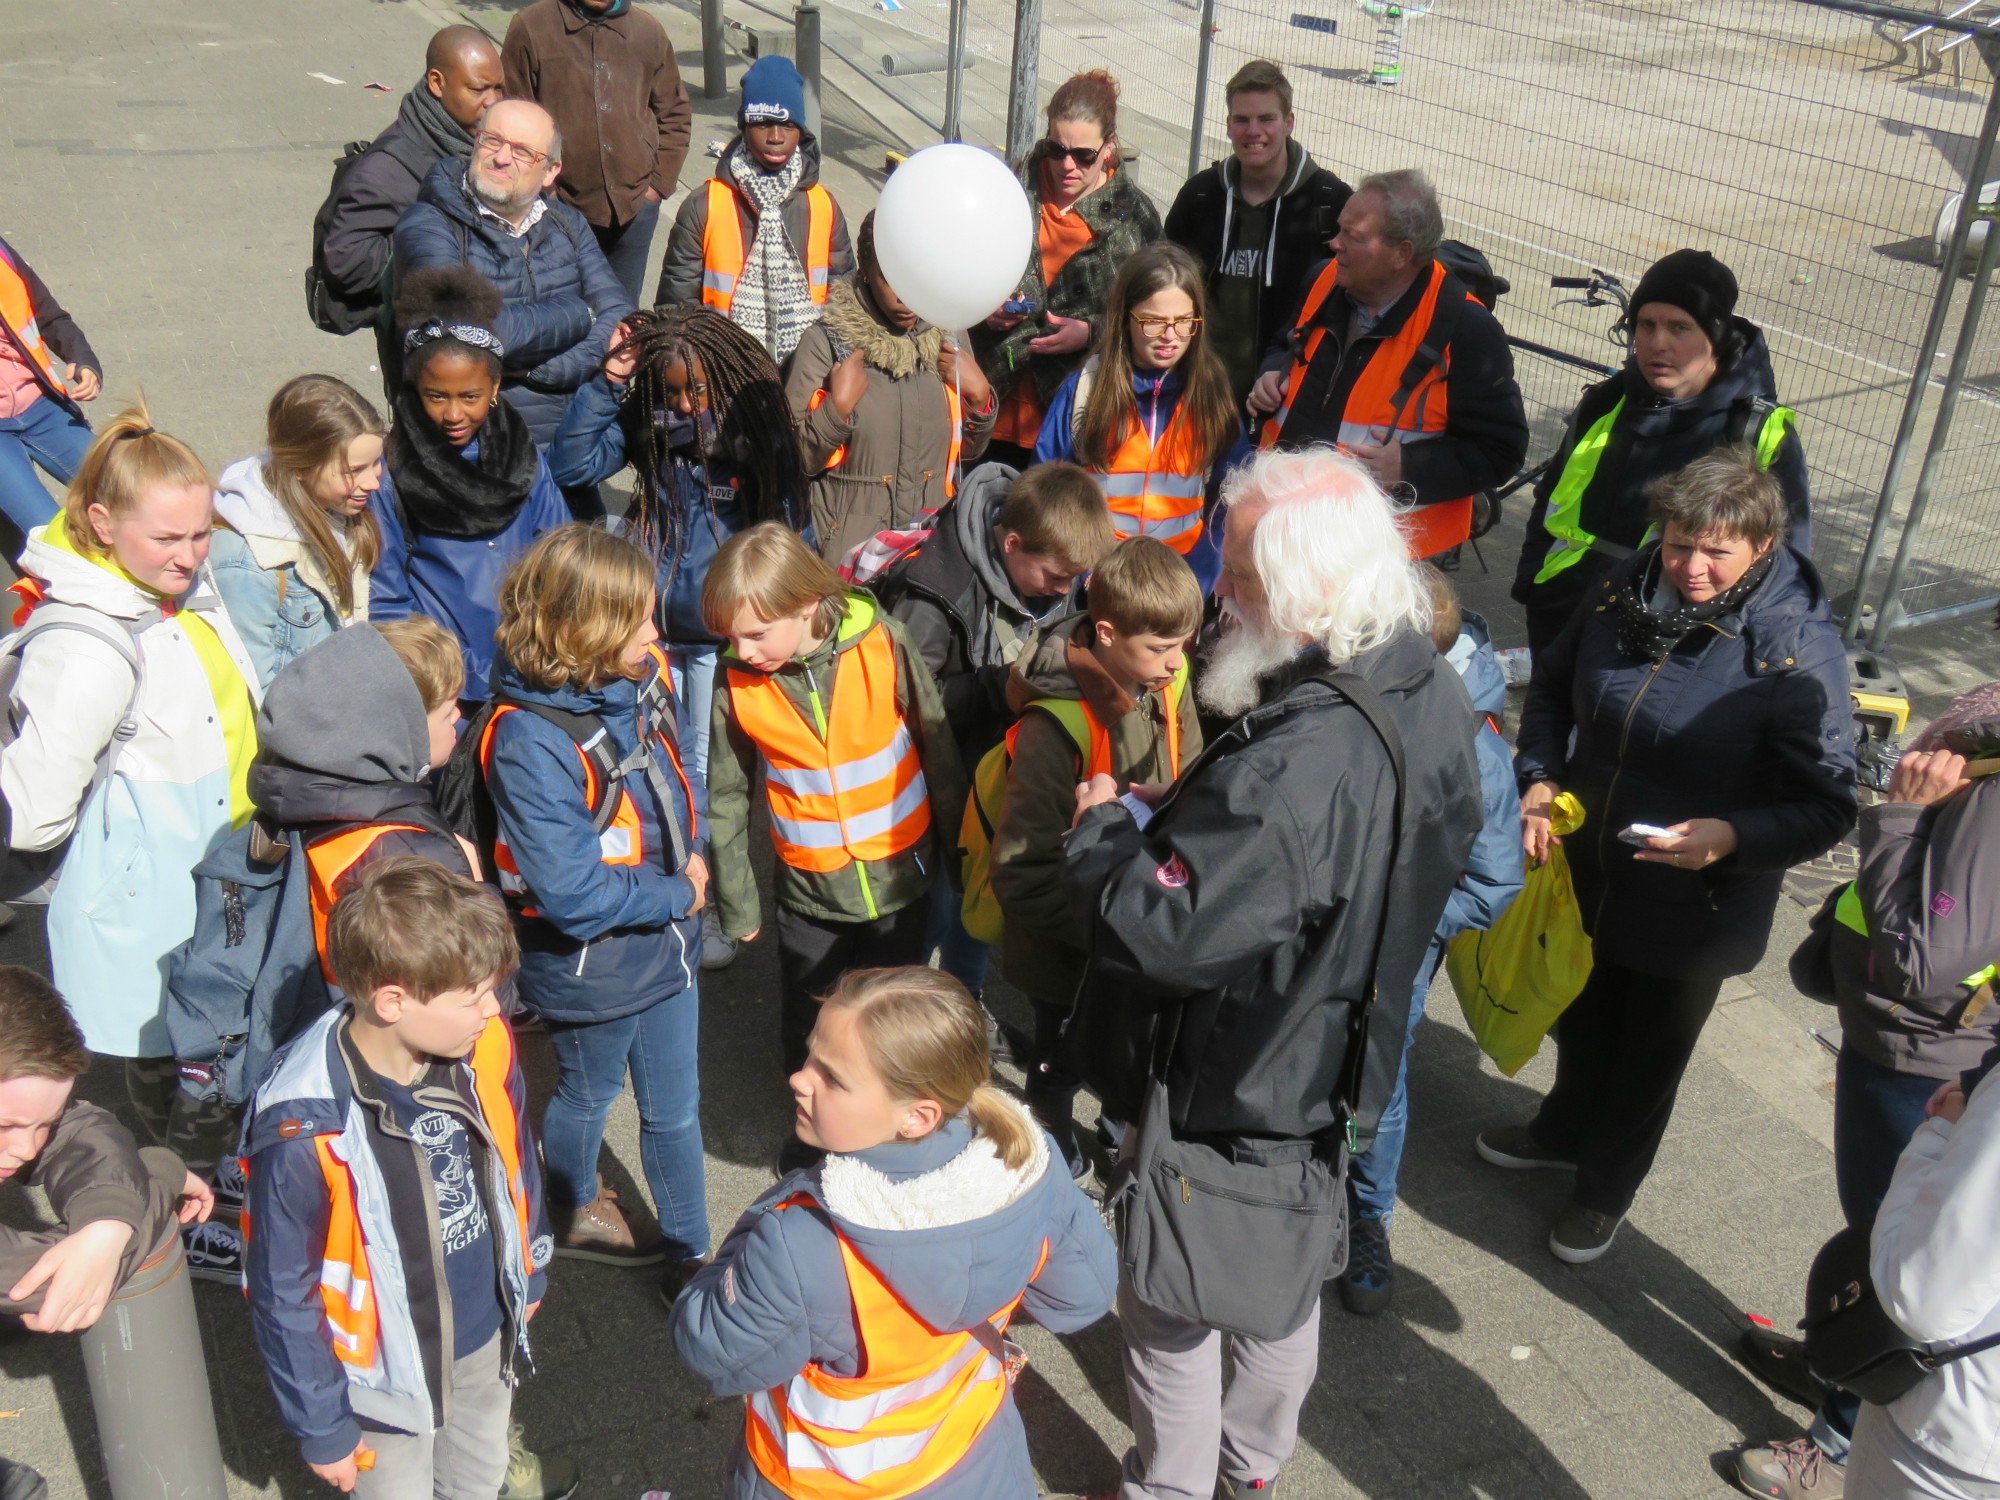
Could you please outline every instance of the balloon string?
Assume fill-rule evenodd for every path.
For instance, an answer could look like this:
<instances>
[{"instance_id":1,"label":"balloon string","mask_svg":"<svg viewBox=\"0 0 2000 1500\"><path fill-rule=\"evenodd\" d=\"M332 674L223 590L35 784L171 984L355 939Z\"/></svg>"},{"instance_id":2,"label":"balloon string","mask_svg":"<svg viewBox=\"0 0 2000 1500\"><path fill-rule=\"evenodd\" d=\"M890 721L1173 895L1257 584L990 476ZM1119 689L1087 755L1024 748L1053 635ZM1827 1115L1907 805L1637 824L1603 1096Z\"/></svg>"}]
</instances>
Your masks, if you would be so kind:
<instances>
[{"instance_id":1,"label":"balloon string","mask_svg":"<svg viewBox=\"0 0 2000 1500\"><path fill-rule=\"evenodd\" d=\"M962 484L962 452L965 436L960 361L963 356L963 351L957 339L947 334L947 341L954 352L953 375L954 398L953 411L956 415L957 441L953 449L951 469L951 487L954 497Z\"/></svg>"}]
</instances>

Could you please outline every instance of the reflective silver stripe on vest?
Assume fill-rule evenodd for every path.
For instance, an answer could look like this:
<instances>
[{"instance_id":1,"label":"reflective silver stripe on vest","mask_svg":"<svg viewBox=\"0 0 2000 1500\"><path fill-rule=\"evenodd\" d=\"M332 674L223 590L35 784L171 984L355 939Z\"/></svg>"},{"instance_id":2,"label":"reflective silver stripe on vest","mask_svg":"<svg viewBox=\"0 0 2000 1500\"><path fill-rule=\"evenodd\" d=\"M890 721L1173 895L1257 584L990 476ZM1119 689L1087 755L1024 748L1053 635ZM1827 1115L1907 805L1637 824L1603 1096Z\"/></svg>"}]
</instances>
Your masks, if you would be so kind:
<instances>
[{"instance_id":1,"label":"reflective silver stripe on vest","mask_svg":"<svg viewBox=\"0 0 2000 1500\"><path fill-rule=\"evenodd\" d=\"M814 288L824 288L828 285L829 273L829 267L814 267L809 270L810 285Z\"/></svg>"},{"instance_id":2,"label":"reflective silver stripe on vest","mask_svg":"<svg viewBox=\"0 0 2000 1500\"><path fill-rule=\"evenodd\" d=\"M858 1398L838 1399L819 1391L802 1377L795 1377L788 1387L787 1401L792 1413L817 1426L858 1433L887 1414L948 1387L968 1363L981 1362L974 1381L999 1376L1000 1363L974 1338L967 1336L962 1349L931 1375Z\"/></svg>"},{"instance_id":3,"label":"reflective silver stripe on vest","mask_svg":"<svg viewBox=\"0 0 2000 1500\"><path fill-rule=\"evenodd\" d=\"M502 869L496 870L500 887L506 894L525 895L529 892L524 880L518 873Z\"/></svg>"},{"instance_id":4,"label":"reflective silver stripe on vest","mask_svg":"<svg viewBox=\"0 0 2000 1500\"><path fill-rule=\"evenodd\" d=\"M830 1470L853 1482L864 1481L873 1475L914 1462L921 1456L936 1433L936 1426L919 1433L888 1436L851 1444L823 1444L802 1431L789 1430L783 1425L768 1392L760 1391L748 1398L751 1411L773 1436L782 1440L788 1467L794 1470ZM992 1355L973 1343L972 1349L983 1357L977 1380L1001 1379L1001 1368ZM796 1378L788 1388L787 1401L796 1404L806 1383ZM859 1430L847 1423L818 1425L837 1425L849 1431Z\"/></svg>"},{"instance_id":5,"label":"reflective silver stripe on vest","mask_svg":"<svg viewBox=\"0 0 2000 1500\"><path fill-rule=\"evenodd\" d=\"M1116 472L1100 475L1100 485L1107 497L1114 500L1139 498L1148 493L1166 498L1187 499L1202 496L1206 486L1206 476L1202 474L1186 475L1161 471L1145 472Z\"/></svg>"},{"instance_id":6,"label":"reflective silver stripe on vest","mask_svg":"<svg viewBox=\"0 0 2000 1500\"><path fill-rule=\"evenodd\" d=\"M808 767L781 769L766 762L766 776L799 796L832 796L838 791L854 792L892 775L902 758L913 751L913 741L905 723L899 721L889 745L879 752L825 769Z\"/></svg>"},{"instance_id":7,"label":"reflective silver stripe on vest","mask_svg":"<svg viewBox=\"0 0 2000 1500\"><path fill-rule=\"evenodd\" d=\"M774 807L771 812L773 826L785 843L804 848L832 848L859 843L886 833L919 809L926 800L928 789L920 771L905 788L887 806L851 815L844 823L833 821L800 822L779 816Z\"/></svg>"},{"instance_id":8,"label":"reflective silver stripe on vest","mask_svg":"<svg viewBox=\"0 0 2000 1500\"><path fill-rule=\"evenodd\" d=\"M1141 522L1129 513L1113 510L1112 517L1116 539L1122 540L1139 535L1165 540L1200 528L1203 523L1202 515L1198 510L1185 515Z\"/></svg>"},{"instance_id":9,"label":"reflective silver stripe on vest","mask_svg":"<svg viewBox=\"0 0 2000 1500\"><path fill-rule=\"evenodd\" d=\"M732 274L704 267L702 278L703 290L718 292L723 295L732 297L737 278Z\"/></svg>"},{"instance_id":10,"label":"reflective silver stripe on vest","mask_svg":"<svg viewBox=\"0 0 2000 1500\"><path fill-rule=\"evenodd\" d=\"M614 826L604 830L599 837L601 855L608 860L630 859L634 851L633 832L631 828Z\"/></svg>"}]
</instances>

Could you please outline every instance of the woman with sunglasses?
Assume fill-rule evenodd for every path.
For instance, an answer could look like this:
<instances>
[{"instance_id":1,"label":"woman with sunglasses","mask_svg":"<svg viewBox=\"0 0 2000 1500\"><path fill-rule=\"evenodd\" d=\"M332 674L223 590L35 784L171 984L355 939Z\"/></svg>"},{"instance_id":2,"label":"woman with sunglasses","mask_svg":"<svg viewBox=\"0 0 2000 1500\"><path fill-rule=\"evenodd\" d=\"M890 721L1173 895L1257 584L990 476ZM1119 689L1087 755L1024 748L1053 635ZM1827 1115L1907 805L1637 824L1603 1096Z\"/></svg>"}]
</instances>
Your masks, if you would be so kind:
<instances>
[{"instance_id":1,"label":"woman with sunglasses","mask_svg":"<svg viewBox=\"0 0 2000 1500\"><path fill-rule=\"evenodd\" d=\"M1165 241L1142 248L1124 262L1110 293L1096 350L1057 390L1042 423L1034 454L1035 461L1073 460L1088 469L1106 491L1118 539L1144 534L1163 541L1185 557L1208 592L1219 569L1219 551L1204 524L1224 472L1249 452L1226 372L1206 330L1204 285L1200 266L1186 250Z\"/></svg>"},{"instance_id":2,"label":"woman with sunglasses","mask_svg":"<svg viewBox=\"0 0 2000 1500\"><path fill-rule=\"evenodd\" d=\"M986 457L1022 468L1030 463L1049 401L1087 353L1119 267L1136 249L1164 237L1161 220L1153 204L1120 166L1116 140L1117 83L1108 72L1094 70L1071 77L1054 92L1047 109L1047 135L1019 170L1037 214L1037 243L1015 295L972 333L973 348L1001 406Z\"/></svg>"}]
</instances>

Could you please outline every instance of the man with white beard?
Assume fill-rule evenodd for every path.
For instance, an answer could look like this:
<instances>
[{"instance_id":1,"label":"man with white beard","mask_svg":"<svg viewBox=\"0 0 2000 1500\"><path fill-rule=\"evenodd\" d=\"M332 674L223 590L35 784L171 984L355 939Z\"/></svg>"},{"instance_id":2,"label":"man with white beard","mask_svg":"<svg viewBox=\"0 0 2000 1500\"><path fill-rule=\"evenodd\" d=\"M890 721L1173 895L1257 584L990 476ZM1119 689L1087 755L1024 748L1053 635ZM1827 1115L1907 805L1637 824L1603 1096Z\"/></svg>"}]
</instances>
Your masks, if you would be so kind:
<instances>
[{"instance_id":1,"label":"man with white beard","mask_svg":"<svg viewBox=\"0 0 2000 1500\"><path fill-rule=\"evenodd\" d=\"M1431 645L1429 594L1410 559L1396 511L1360 463L1324 448L1261 454L1224 485L1227 520L1219 593L1229 623L1197 682L1205 706L1233 720L1169 788L1139 788L1121 801L1107 776L1081 785L1064 875L1081 911L1091 912L1092 966L1069 1031L1070 1061L1117 1119L1142 1121L1126 1150L1161 1126L1145 1119L1156 1051L1173 1141L1209 1148L1227 1171L1279 1190L1310 1159L1344 1172L1348 1140L1364 1148L1398 1072L1414 975L1482 819L1472 708L1456 674ZM1215 1197L1204 1231L1237 1248L1233 1275L1166 1234L1142 1249L1155 1262L1185 1256L1175 1308L1141 1300L1128 1276L1118 1299L1135 1441L1125 1460L1120 1500L1198 1500L1263 1491L1295 1448L1299 1409L1317 1371L1319 1281L1341 1269L1344 1244L1324 1263L1264 1268L1255 1255L1260 1220ZM1304 1319L1275 1338L1242 1333L1272 1317L1199 1315L1233 1298ZM1225 1400L1221 1345L1228 1336L1235 1372ZM1360 704L1382 716L1394 753ZM1173 1265L1147 1285L1175 1284Z\"/></svg>"}]
</instances>

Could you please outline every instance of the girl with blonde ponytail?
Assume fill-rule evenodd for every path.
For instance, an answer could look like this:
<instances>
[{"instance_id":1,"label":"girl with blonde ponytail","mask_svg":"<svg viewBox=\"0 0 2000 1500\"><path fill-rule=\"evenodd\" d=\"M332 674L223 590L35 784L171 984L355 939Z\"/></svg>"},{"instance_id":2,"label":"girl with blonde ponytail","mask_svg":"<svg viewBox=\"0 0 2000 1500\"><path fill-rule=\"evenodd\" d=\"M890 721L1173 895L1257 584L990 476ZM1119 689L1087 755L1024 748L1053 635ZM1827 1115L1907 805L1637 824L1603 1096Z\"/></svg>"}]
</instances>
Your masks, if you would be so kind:
<instances>
[{"instance_id":1,"label":"girl with blonde ponytail","mask_svg":"<svg viewBox=\"0 0 2000 1500\"><path fill-rule=\"evenodd\" d=\"M711 1262L681 1292L673 1325L680 1358L718 1393L749 1396L743 1440L730 1463L725 1500L820 1494L827 1468L892 1493L943 1500L1036 1492L1002 1335L1020 1306L1053 1332L1079 1331L1110 1311L1118 1275L1113 1244L1099 1217L1026 1109L993 1084L985 1014L967 990L948 974L916 966L849 971L822 1000L805 1066L791 1078L798 1140L825 1155L817 1165L789 1174L746 1213Z\"/></svg>"}]
</instances>

